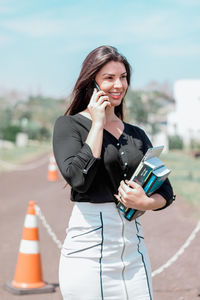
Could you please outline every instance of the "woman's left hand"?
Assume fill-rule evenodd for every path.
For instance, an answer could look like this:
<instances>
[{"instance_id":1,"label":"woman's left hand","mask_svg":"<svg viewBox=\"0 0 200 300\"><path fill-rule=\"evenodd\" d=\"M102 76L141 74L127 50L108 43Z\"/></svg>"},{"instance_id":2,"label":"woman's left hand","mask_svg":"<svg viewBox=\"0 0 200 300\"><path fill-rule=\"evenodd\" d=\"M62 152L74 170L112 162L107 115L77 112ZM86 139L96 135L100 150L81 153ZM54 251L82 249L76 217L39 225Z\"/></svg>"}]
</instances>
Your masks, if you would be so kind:
<instances>
[{"instance_id":1,"label":"woman's left hand","mask_svg":"<svg viewBox=\"0 0 200 300\"><path fill-rule=\"evenodd\" d=\"M122 181L121 180L120 185L118 189L118 195L115 195L116 198L123 204L127 207L132 208L139 210L146 210L151 209L148 207L151 201L151 200L145 193L143 189L140 185L133 181L130 181L126 180L126 182Z\"/></svg>"}]
</instances>

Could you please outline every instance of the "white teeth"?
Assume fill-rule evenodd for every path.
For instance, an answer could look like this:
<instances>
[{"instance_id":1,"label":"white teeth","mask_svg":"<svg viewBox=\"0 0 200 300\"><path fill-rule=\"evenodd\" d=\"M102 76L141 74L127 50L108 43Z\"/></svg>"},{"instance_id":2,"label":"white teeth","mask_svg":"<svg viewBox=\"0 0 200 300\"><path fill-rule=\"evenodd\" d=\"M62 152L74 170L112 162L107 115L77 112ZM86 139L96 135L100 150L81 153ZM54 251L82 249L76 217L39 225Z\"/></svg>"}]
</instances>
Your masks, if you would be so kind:
<instances>
[{"instance_id":1,"label":"white teeth","mask_svg":"<svg viewBox=\"0 0 200 300\"><path fill-rule=\"evenodd\" d=\"M113 95L119 96L121 94L119 93L110 93Z\"/></svg>"}]
</instances>

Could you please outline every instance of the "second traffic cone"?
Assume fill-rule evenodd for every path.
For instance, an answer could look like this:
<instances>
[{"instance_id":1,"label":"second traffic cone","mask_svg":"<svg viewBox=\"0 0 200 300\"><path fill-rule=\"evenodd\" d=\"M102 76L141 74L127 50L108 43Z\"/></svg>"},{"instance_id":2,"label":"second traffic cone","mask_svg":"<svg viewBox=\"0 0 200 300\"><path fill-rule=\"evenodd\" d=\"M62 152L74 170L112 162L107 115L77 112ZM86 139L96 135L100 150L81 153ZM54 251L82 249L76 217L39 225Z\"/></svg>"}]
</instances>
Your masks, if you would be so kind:
<instances>
[{"instance_id":1,"label":"second traffic cone","mask_svg":"<svg viewBox=\"0 0 200 300\"><path fill-rule=\"evenodd\" d=\"M58 174L57 167L55 159L53 155L51 155L49 160L48 171L48 175L47 177L48 181L57 181L58 179Z\"/></svg>"},{"instance_id":2,"label":"second traffic cone","mask_svg":"<svg viewBox=\"0 0 200 300\"><path fill-rule=\"evenodd\" d=\"M34 206L36 202L30 200L25 219L23 232L22 239L20 244L18 257L15 274L14 278L12 282L6 284L6 289L14 294L22 294L41 293L54 292L55 287L51 285L47 285L42 278L42 269L40 253L39 244L39 236L37 224L37 218Z\"/></svg>"}]
</instances>

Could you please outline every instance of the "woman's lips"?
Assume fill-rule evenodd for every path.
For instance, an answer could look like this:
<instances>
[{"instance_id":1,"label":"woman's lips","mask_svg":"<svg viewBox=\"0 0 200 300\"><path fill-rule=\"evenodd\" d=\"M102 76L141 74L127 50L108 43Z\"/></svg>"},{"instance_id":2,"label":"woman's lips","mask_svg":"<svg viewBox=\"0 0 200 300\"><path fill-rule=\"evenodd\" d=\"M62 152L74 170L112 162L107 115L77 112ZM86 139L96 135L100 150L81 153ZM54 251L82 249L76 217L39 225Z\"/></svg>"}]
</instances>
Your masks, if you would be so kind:
<instances>
[{"instance_id":1,"label":"woman's lips","mask_svg":"<svg viewBox=\"0 0 200 300\"><path fill-rule=\"evenodd\" d=\"M122 93L118 93L120 92L116 93L118 92L114 93L110 93L111 97L114 99L120 99L122 95Z\"/></svg>"}]
</instances>

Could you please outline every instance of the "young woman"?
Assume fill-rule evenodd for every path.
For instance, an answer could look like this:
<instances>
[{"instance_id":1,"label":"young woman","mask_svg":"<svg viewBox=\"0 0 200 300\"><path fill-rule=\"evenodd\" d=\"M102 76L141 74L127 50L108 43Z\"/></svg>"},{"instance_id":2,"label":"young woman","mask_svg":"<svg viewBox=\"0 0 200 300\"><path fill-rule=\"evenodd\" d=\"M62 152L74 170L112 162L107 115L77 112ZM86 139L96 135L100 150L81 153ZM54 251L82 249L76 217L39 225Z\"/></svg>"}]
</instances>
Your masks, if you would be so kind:
<instances>
[{"instance_id":1,"label":"young woman","mask_svg":"<svg viewBox=\"0 0 200 300\"><path fill-rule=\"evenodd\" d=\"M124 97L130 83L131 68L125 57L118 53L116 48L109 46L102 46L95 49L88 55L83 63L81 71L72 94L72 101L65 115L58 118L54 129L53 144L55 157L59 168L64 178L71 185L71 199L74 204L61 254L59 273L60 289L65 300L153 300L151 278L151 269L139 219L137 218L130 222L126 220L121 212L116 206L116 202L120 201L128 207L143 211L163 209L173 202L173 191L168 178L163 184L161 188L150 197L146 196L142 187L136 183L128 180L134 172L146 151L152 145L142 128L123 122L123 107Z\"/></svg>"}]
</instances>

